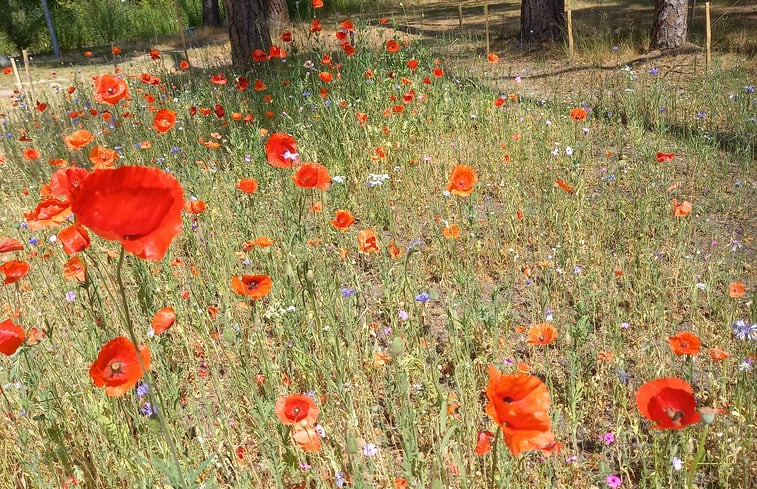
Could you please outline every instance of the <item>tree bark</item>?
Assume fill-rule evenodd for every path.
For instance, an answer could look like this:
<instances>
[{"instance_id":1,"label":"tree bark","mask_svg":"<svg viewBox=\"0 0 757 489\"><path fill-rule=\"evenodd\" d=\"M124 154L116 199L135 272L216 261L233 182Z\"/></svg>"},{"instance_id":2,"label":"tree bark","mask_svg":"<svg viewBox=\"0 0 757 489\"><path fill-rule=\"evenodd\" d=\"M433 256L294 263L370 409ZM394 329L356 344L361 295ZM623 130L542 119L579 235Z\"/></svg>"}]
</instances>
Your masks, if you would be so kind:
<instances>
[{"instance_id":1,"label":"tree bark","mask_svg":"<svg viewBox=\"0 0 757 489\"><path fill-rule=\"evenodd\" d=\"M220 16L220 10L218 0L203 0L203 25L209 27L216 27L221 25Z\"/></svg>"},{"instance_id":2,"label":"tree bark","mask_svg":"<svg viewBox=\"0 0 757 489\"><path fill-rule=\"evenodd\" d=\"M521 39L524 41L534 41L559 40L563 38L566 30L564 8L565 4L565 0L522 0L521 9Z\"/></svg>"},{"instance_id":3,"label":"tree bark","mask_svg":"<svg viewBox=\"0 0 757 489\"><path fill-rule=\"evenodd\" d=\"M264 0L269 23L270 27L276 28L289 23L290 19L287 2L286 0Z\"/></svg>"},{"instance_id":4,"label":"tree bark","mask_svg":"<svg viewBox=\"0 0 757 489\"><path fill-rule=\"evenodd\" d=\"M654 21L650 49L668 49L680 47L685 43L687 35L687 0L655 0L655 8Z\"/></svg>"},{"instance_id":5,"label":"tree bark","mask_svg":"<svg viewBox=\"0 0 757 489\"><path fill-rule=\"evenodd\" d=\"M253 50L261 49L267 52L271 45L271 41L265 8L264 0L224 0L232 53L232 63L235 69L242 71L248 68L252 64L251 54Z\"/></svg>"}]
</instances>

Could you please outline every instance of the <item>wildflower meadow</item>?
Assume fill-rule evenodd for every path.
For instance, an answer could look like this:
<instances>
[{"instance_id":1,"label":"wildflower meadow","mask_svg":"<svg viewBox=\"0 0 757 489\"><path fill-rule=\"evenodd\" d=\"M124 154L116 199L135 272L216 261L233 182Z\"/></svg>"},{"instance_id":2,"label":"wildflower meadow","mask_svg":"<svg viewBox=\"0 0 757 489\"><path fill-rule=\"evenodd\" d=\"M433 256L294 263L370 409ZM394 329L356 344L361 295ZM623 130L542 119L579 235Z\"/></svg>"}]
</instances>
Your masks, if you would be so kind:
<instances>
[{"instance_id":1,"label":"wildflower meadow","mask_svg":"<svg viewBox=\"0 0 757 489\"><path fill-rule=\"evenodd\" d=\"M400 24L392 9L320 16L272 31L275 47L252 53L254 70L239 74L210 51L116 45L71 55L70 66L35 64L33 76L47 80L17 89L10 69L0 82L9 93L0 106L0 479L0 488L666 488L749 488L757 479L755 422L757 321L755 268L757 99L754 56L724 53L705 67L702 53L643 57L630 44L578 45L579 60L569 65L560 46L528 54L496 39L487 53L478 33L425 36Z\"/></svg>"}]
</instances>

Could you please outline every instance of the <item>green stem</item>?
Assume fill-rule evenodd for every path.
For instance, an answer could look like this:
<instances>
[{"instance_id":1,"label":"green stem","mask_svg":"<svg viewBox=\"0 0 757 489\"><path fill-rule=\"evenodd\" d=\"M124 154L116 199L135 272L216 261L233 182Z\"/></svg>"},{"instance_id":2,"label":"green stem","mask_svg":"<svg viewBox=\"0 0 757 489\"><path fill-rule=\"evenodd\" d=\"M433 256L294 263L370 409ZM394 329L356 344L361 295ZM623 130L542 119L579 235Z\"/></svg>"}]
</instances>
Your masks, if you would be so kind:
<instances>
[{"instance_id":1,"label":"green stem","mask_svg":"<svg viewBox=\"0 0 757 489\"><path fill-rule=\"evenodd\" d=\"M696 473L697 468L703 459L705 454L705 443L709 430L709 425L705 425L705 427L702 431L699 441L696 455L690 470L689 471L687 479L687 489L693 489L694 485L694 480Z\"/></svg>"},{"instance_id":2,"label":"green stem","mask_svg":"<svg viewBox=\"0 0 757 489\"><path fill-rule=\"evenodd\" d=\"M142 381L148 386L148 394L153 410L156 415L172 456L176 471L176 476L181 488L188 488L180 462L177 448L163 415L162 408L165 405L162 397L154 386L150 372L147 370L141 356L137 353L137 359L143 375L146 380ZM136 351L138 344L134 330L124 286L122 278L122 270L125 254L125 250L122 245L116 269L116 277L123 309L126 328Z\"/></svg>"}]
</instances>

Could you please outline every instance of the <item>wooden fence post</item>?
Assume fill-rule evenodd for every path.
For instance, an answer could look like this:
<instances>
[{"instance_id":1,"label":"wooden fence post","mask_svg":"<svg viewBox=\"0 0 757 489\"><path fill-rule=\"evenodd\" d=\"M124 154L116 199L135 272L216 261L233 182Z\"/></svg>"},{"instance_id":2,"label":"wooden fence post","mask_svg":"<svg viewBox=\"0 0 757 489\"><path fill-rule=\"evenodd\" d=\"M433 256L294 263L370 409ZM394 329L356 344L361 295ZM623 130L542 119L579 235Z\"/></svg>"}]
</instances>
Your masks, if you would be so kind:
<instances>
[{"instance_id":1,"label":"wooden fence post","mask_svg":"<svg viewBox=\"0 0 757 489\"><path fill-rule=\"evenodd\" d=\"M459 27L462 32L463 24L463 18L462 7L462 3L461 1L458 5L459 23Z\"/></svg>"},{"instance_id":2,"label":"wooden fence post","mask_svg":"<svg viewBox=\"0 0 757 489\"><path fill-rule=\"evenodd\" d=\"M574 41L572 27L572 10L567 10L567 24L569 48L569 59L572 61L574 57Z\"/></svg>"},{"instance_id":3,"label":"wooden fence post","mask_svg":"<svg viewBox=\"0 0 757 489\"><path fill-rule=\"evenodd\" d=\"M28 50L24 49L22 52L25 70L30 87L29 87L32 99L35 98L32 78L29 66Z\"/></svg>"},{"instance_id":4,"label":"wooden fence post","mask_svg":"<svg viewBox=\"0 0 757 489\"><path fill-rule=\"evenodd\" d=\"M15 58L11 57L10 59L17 87L19 93L23 92L23 87L16 62Z\"/></svg>"},{"instance_id":5,"label":"wooden fence post","mask_svg":"<svg viewBox=\"0 0 757 489\"><path fill-rule=\"evenodd\" d=\"M705 6L706 14L706 66L709 66L711 59L711 27L710 6L710 2L706 2Z\"/></svg>"},{"instance_id":6,"label":"wooden fence post","mask_svg":"<svg viewBox=\"0 0 757 489\"><path fill-rule=\"evenodd\" d=\"M489 22L489 7L488 3L485 3L484 6L485 27L486 43L486 48L487 56L489 52L490 54L490 45Z\"/></svg>"}]
</instances>

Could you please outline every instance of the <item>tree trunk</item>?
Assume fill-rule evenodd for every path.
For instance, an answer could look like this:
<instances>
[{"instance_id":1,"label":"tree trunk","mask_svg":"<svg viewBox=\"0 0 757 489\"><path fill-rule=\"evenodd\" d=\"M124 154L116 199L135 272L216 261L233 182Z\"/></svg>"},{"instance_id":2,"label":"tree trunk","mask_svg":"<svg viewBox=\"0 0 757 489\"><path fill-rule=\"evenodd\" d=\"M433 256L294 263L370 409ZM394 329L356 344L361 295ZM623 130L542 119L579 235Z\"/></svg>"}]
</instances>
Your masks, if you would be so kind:
<instances>
[{"instance_id":1,"label":"tree trunk","mask_svg":"<svg viewBox=\"0 0 757 489\"><path fill-rule=\"evenodd\" d=\"M564 8L565 0L522 0L521 9L521 39L524 41L533 41L558 40L563 38L566 30Z\"/></svg>"},{"instance_id":2,"label":"tree trunk","mask_svg":"<svg viewBox=\"0 0 757 489\"><path fill-rule=\"evenodd\" d=\"M687 0L655 0L655 8L654 21L650 49L667 49L680 47L685 43L687 34Z\"/></svg>"},{"instance_id":3,"label":"tree trunk","mask_svg":"<svg viewBox=\"0 0 757 489\"><path fill-rule=\"evenodd\" d=\"M220 12L218 0L202 0L203 8L203 25L209 27L216 27L221 25L220 16Z\"/></svg>"},{"instance_id":4,"label":"tree trunk","mask_svg":"<svg viewBox=\"0 0 757 489\"><path fill-rule=\"evenodd\" d=\"M269 26L273 28L277 28L287 24L290 22L287 0L264 0L269 23Z\"/></svg>"},{"instance_id":5,"label":"tree trunk","mask_svg":"<svg viewBox=\"0 0 757 489\"><path fill-rule=\"evenodd\" d=\"M251 54L253 50L261 49L267 52L272 44L263 0L224 0L232 53L232 63L235 69L242 71L249 67L252 63Z\"/></svg>"}]
</instances>

